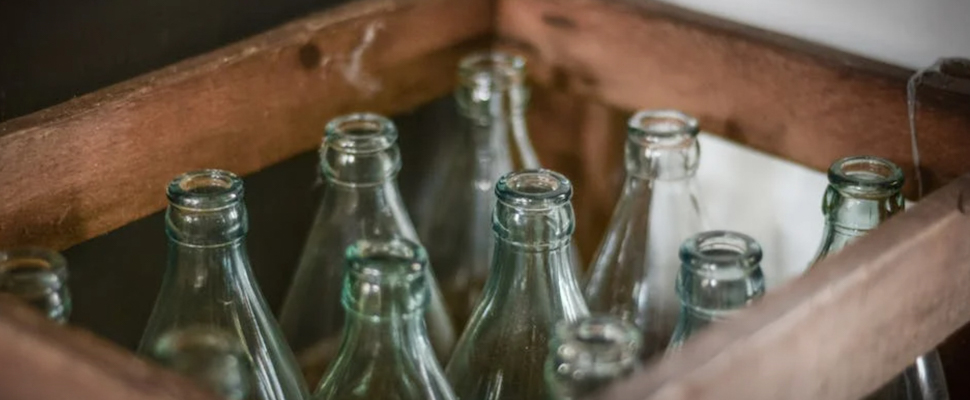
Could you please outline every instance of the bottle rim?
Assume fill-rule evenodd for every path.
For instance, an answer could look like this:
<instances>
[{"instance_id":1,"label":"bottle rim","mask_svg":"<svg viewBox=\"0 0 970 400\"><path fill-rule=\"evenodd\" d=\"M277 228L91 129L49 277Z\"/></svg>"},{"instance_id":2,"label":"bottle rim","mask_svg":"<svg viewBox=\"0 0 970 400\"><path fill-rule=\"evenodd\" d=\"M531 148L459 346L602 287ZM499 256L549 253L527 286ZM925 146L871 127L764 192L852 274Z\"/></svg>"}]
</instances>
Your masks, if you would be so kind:
<instances>
[{"instance_id":1,"label":"bottle rim","mask_svg":"<svg viewBox=\"0 0 970 400\"><path fill-rule=\"evenodd\" d=\"M493 91L502 91L523 83L525 75L526 61L524 57L501 51L485 50L468 55L460 60L458 72L460 84L467 87L479 88L484 87L489 88Z\"/></svg>"},{"instance_id":2,"label":"bottle rim","mask_svg":"<svg viewBox=\"0 0 970 400\"><path fill-rule=\"evenodd\" d=\"M570 181L560 173L551 170L541 169L528 169L507 173L498 180L495 186L495 194L500 201L513 207L531 209L545 209L569 203L572 196L572 186Z\"/></svg>"},{"instance_id":3,"label":"bottle rim","mask_svg":"<svg viewBox=\"0 0 970 400\"><path fill-rule=\"evenodd\" d=\"M244 352L242 345L235 336L224 330L213 326L197 325L179 329L174 329L162 334L152 347L152 358L161 361L169 360L188 350L201 349L208 349L219 353L240 354Z\"/></svg>"},{"instance_id":4,"label":"bottle rim","mask_svg":"<svg viewBox=\"0 0 970 400\"><path fill-rule=\"evenodd\" d=\"M428 265L428 256L424 247L413 241L402 238L393 238L384 240L366 239L357 240L346 249L345 256L347 267L351 271L360 273L373 279L372 283L376 283L389 272L401 273L407 276L421 276ZM405 267L398 271L385 271L369 268L375 264L384 263L390 261Z\"/></svg>"},{"instance_id":5,"label":"bottle rim","mask_svg":"<svg viewBox=\"0 0 970 400\"><path fill-rule=\"evenodd\" d=\"M681 247L680 256L682 262L706 270L716 269L718 265L729 265L733 267L741 266L746 269L758 268L763 256L762 248L758 242L748 235L738 232L722 230L716 230L699 233L685 240Z\"/></svg>"},{"instance_id":6,"label":"bottle rim","mask_svg":"<svg viewBox=\"0 0 970 400\"><path fill-rule=\"evenodd\" d=\"M560 321L556 326L555 330L556 334L552 349L557 359L562 362L586 365L595 363L600 364L608 364L619 367L632 367L638 361L642 348L642 336L636 326L616 316L605 314L595 314L573 321Z\"/></svg>"},{"instance_id":7,"label":"bottle rim","mask_svg":"<svg viewBox=\"0 0 970 400\"><path fill-rule=\"evenodd\" d=\"M34 279L39 276L47 285L60 287L64 285L68 275L66 258L60 253L50 249L38 247L24 247L0 250L0 286L4 286L4 281L10 280L15 281L22 279Z\"/></svg>"},{"instance_id":8,"label":"bottle rim","mask_svg":"<svg viewBox=\"0 0 970 400\"><path fill-rule=\"evenodd\" d=\"M692 141L699 133L699 124L697 119L681 111L669 109L661 109L659 110L643 110L638 112L628 120L628 139L644 146L671 145L676 145L685 141Z\"/></svg>"},{"instance_id":9,"label":"bottle rim","mask_svg":"<svg viewBox=\"0 0 970 400\"><path fill-rule=\"evenodd\" d=\"M329 121L325 128L325 133L320 152L330 149L344 153L357 155L380 152L388 149L395 145L398 138L398 134L395 124L386 117L375 113L363 112L339 116Z\"/></svg>"},{"instance_id":10,"label":"bottle rim","mask_svg":"<svg viewBox=\"0 0 970 400\"><path fill-rule=\"evenodd\" d=\"M874 156L864 155L847 157L838 160L832 164L828 172L828 177L831 185L842 191L857 195L868 195L879 196L899 191L904 183L904 176L902 170L897 165L886 159Z\"/></svg>"},{"instance_id":11,"label":"bottle rim","mask_svg":"<svg viewBox=\"0 0 970 400\"><path fill-rule=\"evenodd\" d=\"M170 203L183 209L198 210L217 210L235 205L242 199L244 193L243 180L230 171L215 169L204 169L184 173L178 176L171 181L167 189L167 196Z\"/></svg>"}]
</instances>

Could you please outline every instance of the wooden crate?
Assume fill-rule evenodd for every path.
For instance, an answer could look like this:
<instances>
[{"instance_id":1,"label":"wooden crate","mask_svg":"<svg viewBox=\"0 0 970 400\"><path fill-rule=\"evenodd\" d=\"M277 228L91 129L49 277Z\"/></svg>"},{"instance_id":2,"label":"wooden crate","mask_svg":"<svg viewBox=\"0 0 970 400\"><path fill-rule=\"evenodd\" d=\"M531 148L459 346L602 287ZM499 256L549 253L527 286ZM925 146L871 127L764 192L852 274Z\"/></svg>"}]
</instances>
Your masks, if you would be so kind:
<instances>
[{"instance_id":1,"label":"wooden crate","mask_svg":"<svg viewBox=\"0 0 970 400\"><path fill-rule=\"evenodd\" d=\"M533 90L529 121L542 162L574 179L581 230L576 236L586 254L592 254L618 194L618 170L626 115L636 108L673 107L698 116L707 130L822 171L833 160L846 155L871 154L889 158L906 168L909 197L915 194L905 98L907 71L773 34L652 3L594 0L363 0L305 17L247 40L0 125L0 244L34 244L65 248L119 228L165 207L162 188L176 173L202 167L226 168L246 175L317 147L322 124L338 114L364 109L389 114L405 112L452 92L457 59L471 50L496 46L528 56ZM766 299L729 322L702 333L680 352L605 393L602 399L854 399L874 388L970 321L970 228L964 191L970 188L966 159L970 156L970 103L936 91L921 99L919 126L925 188L931 194L913 208L795 281L773 290ZM146 364L115 345L73 328L56 327L6 299L0 299L0 391L5 399L206 399L185 381ZM944 350L951 387L961 391L968 352L958 334Z\"/></svg>"}]
</instances>

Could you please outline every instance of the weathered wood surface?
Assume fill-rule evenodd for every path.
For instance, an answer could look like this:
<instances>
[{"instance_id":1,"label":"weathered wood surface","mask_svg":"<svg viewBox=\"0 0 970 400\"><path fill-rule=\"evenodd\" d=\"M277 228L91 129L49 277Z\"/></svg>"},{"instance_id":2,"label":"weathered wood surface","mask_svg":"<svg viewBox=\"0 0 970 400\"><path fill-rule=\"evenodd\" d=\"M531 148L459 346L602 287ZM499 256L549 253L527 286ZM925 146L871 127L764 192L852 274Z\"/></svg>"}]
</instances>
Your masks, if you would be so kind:
<instances>
[{"instance_id":1,"label":"weathered wood surface","mask_svg":"<svg viewBox=\"0 0 970 400\"><path fill-rule=\"evenodd\" d=\"M596 398L605 400L742 399L748 400L803 399L854 400L871 391L970 320L970 240L970 175L966 175L928 196L923 201L839 253L821 262L802 278L771 291L760 302L717 327L700 333L679 352Z\"/></svg>"},{"instance_id":2,"label":"weathered wood surface","mask_svg":"<svg viewBox=\"0 0 970 400\"><path fill-rule=\"evenodd\" d=\"M593 99L628 110L644 108L677 108L700 117L703 128L760 150L770 152L822 171L834 160L847 155L870 154L889 158L905 168L909 183L905 193L914 198L915 184L906 102L906 81L911 72L775 34L703 16L660 3L641 1L560 0L499 0L496 29L498 40L529 55L532 75L538 84ZM970 170L966 160L970 155L970 99L942 107L926 98L919 118L920 146L926 193Z\"/></svg>"},{"instance_id":3,"label":"weathered wood surface","mask_svg":"<svg viewBox=\"0 0 970 400\"><path fill-rule=\"evenodd\" d=\"M151 365L130 353L78 329L61 327L23 305L14 298L0 295L0 390L3 400L217 400L217 397L202 391L185 379Z\"/></svg>"},{"instance_id":4,"label":"weathered wood surface","mask_svg":"<svg viewBox=\"0 0 970 400\"><path fill-rule=\"evenodd\" d=\"M225 168L244 175L319 145L325 120L342 113L365 110L392 114L405 111L449 92L454 85L454 70L459 56L482 44L490 29L492 4L484 0L365 0L301 19L251 39L43 111L0 124L0 243L4 246L31 244L61 248L104 233L164 207L164 184L180 172L201 167Z\"/></svg>"}]
</instances>

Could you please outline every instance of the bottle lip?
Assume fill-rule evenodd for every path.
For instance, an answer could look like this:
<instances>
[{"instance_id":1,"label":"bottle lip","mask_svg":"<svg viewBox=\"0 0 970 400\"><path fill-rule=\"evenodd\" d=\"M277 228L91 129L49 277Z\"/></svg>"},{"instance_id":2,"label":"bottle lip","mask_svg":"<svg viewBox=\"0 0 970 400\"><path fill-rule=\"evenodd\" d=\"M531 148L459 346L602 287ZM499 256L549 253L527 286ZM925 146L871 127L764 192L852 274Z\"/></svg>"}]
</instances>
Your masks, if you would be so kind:
<instances>
[{"instance_id":1,"label":"bottle lip","mask_svg":"<svg viewBox=\"0 0 970 400\"><path fill-rule=\"evenodd\" d=\"M897 165L886 159L880 157L864 155L865 156L853 156L840 159L833 163L828 172L828 177L831 185L841 191L856 195L862 195L883 196L900 190L904 183L904 176L902 170Z\"/></svg>"},{"instance_id":2,"label":"bottle lip","mask_svg":"<svg viewBox=\"0 0 970 400\"><path fill-rule=\"evenodd\" d=\"M575 321L560 321L555 327L556 337L553 350L559 361L574 364L605 364L632 367L638 361L642 348L642 339L640 331L632 324L616 316L604 314L594 314Z\"/></svg>"},{"instance_id":3,"label":"bottle lip","mask_svg":"<svg viewBox=\"0 0 970 400\"><path fill-rule=\"evenodd\" d=\"M546 169L527 169L508 173L498 180L495 186L495 193L500 201L513 207L531 209L545 209L569 203L572 196L572 186L569 180L560 173Z\"/></svg>"},{"instance_id":4,"label":"bottle lip","mask_svg":"<svg viewBox=\"0 0 970 400\"><path fill-rule=\"evenodd\" d=\"M212 326L196 325L184 328L176 329L163 333L152 346L152 358L161 361L169 360L187 351L203 350L233 355L243 353L242 345L236 337L224 330Z\"/></svg>"},{"instance_id":5,"label":"bottle lip","mask_svg":"<svg viewBox=\"0 0 970 400\"><path fill-rule=\"evenodd\" d=\"M411 240L400 238L382 240L366 239L358 240L346 249L345 258L348 271L370 283L379 284L388 279L397 280L401 277L409 281L423 276L428 266L428 256L424 248L419 244ZM385 269L388 265L393 265L397 268L393 270ZM374 268L378 266L383 268Z\"/></svg>"},{"instance_id":6,"label":"bottle lip","mask_svg":"<svg viewBox=\"0 0 970 400\"><path fill-rule=\"evenodd\" d=\"M728 265L732 267L740 266L746 269L752 269L758 267L763 255L761 246L758 242L748 235L738 232L722 230L716 230L699 233L685 240L681 247L680 258L686 264L700 267L704 270L712 270L717 269L719 265Z\"/></svg>"},{"instance_id":7,"label":"bottle lip","mask_svg":"<svg viewBox=\"0 0 970 400\"><path fill-rule=\"evenodd\" d=\"M171 204L184 209L199 210L217 210L235 205L242 199L244 192L242 179L233 173L228 171L215 169L205 169L185 173L180 175L172 180L167 189L167 196Z\"/></svg>"},{"instance_id":8,"label":"bottle lip","mask_svg":"<svg viewBox=\"0 0 970 400\"><path fill-rule=\"evenodd\" d=\"M38 247L23 247L4 250L0 250L0 286L8 279L15 280L29 277L43 276L44 280L53 285L63 285L68 275L66 258L60 253L50 249Z\"/></svg>"},{"instance_id":9,"label":"bottle lip","mask_svg":"<svg viewBox=\"0 0 970 400\"><path fill-rule=\"evenodd\" d=\"M386 117L375 113L364 112L350 114L337 117L328 122L325 128L325 134L321 148L321 152L331 149L342 153L358 155L380 152L395 146L398 136L397 128L392 121Z\"/></svg>"},{"instance_id":10,"label":"bottle lip","mask_svg":"<svg viewBox=\"0 0 970 400\"><path fill-rule=\"evenodd\" d=\"M687 114L677 110L641 110L628 120L628 139L644 146L675 146L685 141L692 141L699 133L699 124L697 119Z\"/></svg>"},{"instance_id":11,"label":"bottle lip","mask_svg":"<svg viewBox=\"0 0 970 400\"><path fill-rule=\"evenodd\" d=\"M525 76L526 61L523 57L502 51L486 50L466 55L459 63L459 81L462 86L474 88L487 88L491 91L503 91L524 82Z\"/></svg>"}]
</instances>

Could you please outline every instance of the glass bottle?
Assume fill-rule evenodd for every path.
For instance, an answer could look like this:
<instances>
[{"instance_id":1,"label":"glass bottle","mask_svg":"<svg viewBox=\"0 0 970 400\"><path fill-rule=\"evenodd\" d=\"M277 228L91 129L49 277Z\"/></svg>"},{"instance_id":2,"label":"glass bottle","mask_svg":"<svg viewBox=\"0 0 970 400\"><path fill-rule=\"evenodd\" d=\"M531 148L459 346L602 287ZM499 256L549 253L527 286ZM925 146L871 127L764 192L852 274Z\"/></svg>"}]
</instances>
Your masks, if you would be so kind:
<instances>
[{"instance_id":1,"label":"glass bottle","mask_svg":"<svg viewBox=\"0 0 970 400\"><path fill-rule=\"evenodd\" d=\"M405 239L375 240L363 239L349 247L346 254L346 269L341 300L347 316L340 349L331 367L321 381L314 400L376 399L397 400L454 400L455 396L431 348L424 319L429 296L427 255L421 246Z\"/></svg>"},{"instance_id":2,"label":"glass bottle","mask_svg":"<svg viewBox=\"0 0 970 400\"><path fill-rule=\"evenodd\" d=\"M639 111L629 120L625 156L626 178L622 194L615 208L611 222L590 267L584 294L591 310L613 314L636 324L644 332L644 357L650 357L663 351L669 342L680 313L680 303L674 288L679 266L677 250L683 241L703 229L695 177L700 153L697 137L699 130L697 120L676 110Z\"/></svg>"},{"instance_id":3,"label":"glass bottle","mask_svg":"<svg viewBox=\"0 0 970 400\"><path fill-rule=\"evenodd\" d=\"M528 94L525 85L525 59L507 53L486 51L468 55L460 61L458 74L459 86L455 95L463 122L463 131L447 138L445 150L439 153L439 170L444 170L444 177L428 196L432 207L418 223L418 234L426 243L436 243L427 250L456 325L463 327L472 312L488 273L492 248L490 231L492 207L494 203L493 184L504 174L520 168L538 168L539 163L526 131L524 115Z\"/></svg>"},{"instance_id":4,"label":"glass bottle","mask_svg":"<svg viewBox=\"0 0 970 400\"><path fill-rule=\"evenodd\" d=\"M530 141L526 125L525 112L529 95L525 82L525 60L521 57L498 51L483 51L470 54L459 61L458 88L455 94L463 124L462 131L445 139L436 169L442 171L443 177L427 194L429 209L419 213L422 217L417 222L419 236L427 243L435 243L427 250L456 326L463 327L472 313L488 274L493 243L490 233L492 209L495 200L493 192L494 183L503 175L514 170L539 168L539 161Z\"/></svg>"},{"instance_id":5,"label":"glass bottle","mask_svg":"<svg viewBox=\"0 0 970 400\"><path fill-rule=\"evenodd\" d=\"M218 170L203 170L182 174L169 184L167 192L169 206L166 212L166 230L169 246L168 266L155 304L137 353L150 357L158 342L170 331L201 326L224 330L241 343L251 368L249 372L253 400L300 400L308 395L293 356L267 306L252 275L245 244L248 222L246 208L243 202L243 181L230 172Z\"/></svg>"},{"instance_id":6,"label":"glass bottle","mask_svg":"<svg viewBox=\"0 0 970 400\"><path fill-rule=\"evenodd\" d=\"M374 114L361 113L343 116L328 122L321 150L321 171L326 180L325 191L302 253L297 270L282 307L280 320L284 333L295 352L308 382L317 383L337 352L345 318L340 298L345 249L359 239L386 239L399 237L417 241L417 236L397 188L396 177L401 166L396 127L387 118ZM456 336L432 272L428 270L430 295L426 318L432 345L439 360L445 360L453 346Z\"/></svg>"},{"instance_id":7,"label":"glass bottle","mask_svg":"<svg viewBox=\"0 0 970 400\"><path fill-rule=\"evenodd\" d=\"M828 172L829 183L822 202L822 210L825 217L825 226L820 246L812 265L816 264L829 255L835 253L867 233L892 216L904 210L905 202L900 191L904 182L902 170L896 165L888 160L872 156L855 156L841 159L832 164ZM912 400L949 399L945 378L937 351L933 350L920 357L902 373L871 395L866 399L908 399Z\"/></svg>"},{"instance_id":8,"label":"glass bottle","mask_svg":"<svg viewBox=\"0 0 970 400\"><path fill-rule=\"evenodd\" d=\"M495 192L497 197L493 219L495 242L491 271L480 300L446 368L446 373L458 397L465 400L488 399L546 399L548 394L543 374L550 336L556 323L561 320L574 321L588 314L574 274L569 251L574 225L573 209L570 203L572 192L571 183L560 174L546 170L525 170L507 174L497 182Z\"/></svg>"},{"instance_id":9,"label":"glass bottle","mask_svg":"<svg viewBox=\"0 0 970 400\"><path fill-rule=\"evenodd\" d=\"M550 400L577 400L585 397L620 379L627 377L640 366L640 354L642 350L642 334L634 325L615 316L606 314L597 314L571 323L562 320L557 326L550 347L549 358L546 365L546 378L551 394Z\"/></svg>"},{"instance_id":10,"label":"glass bottle","mask_svg":"<svg viewBox=\"0 0 970 400\"><path fill-rule=\"evenodd\" d=\"M708 325L724 319L758 299L765 293L765 283L763 273L760 267L762 252L760 245L750 237L740 233L728 231L709 231L700 233L686 240L680 248L681 267L676 282L676 290L682 305L682 310L677 325L670 341L669 351L675 351L690 337Z\"/></svg>"},{"instance_id":11,"label":"glass bottle","mask_svg":"<svg viewBox=\"0 0 970 400\"><path fill-rule=\"evenodd\" d=\"M200 325L181 329L176 329L163 334L153 346L150 355L153 360L165 367L191 379L201 386L228 400L247 400L251 390L250 373L252 367L249 363L245 350L237 338L229 331L205 325Z\"/></svg>"},{"instance_id":12,"label":"glass bottle","mask_svg":"<svg viewBox=\"0 0 970 400\"><path fill-rule=\"evenodd\" d=\"M59 253L49 249L29 247L0 251L0 292L10 294L19 298L41 312L50 319L62 324L67 322L71 312L72 301L67 284L68 275L66 259Z\"/></svg>"}]
</instances>

